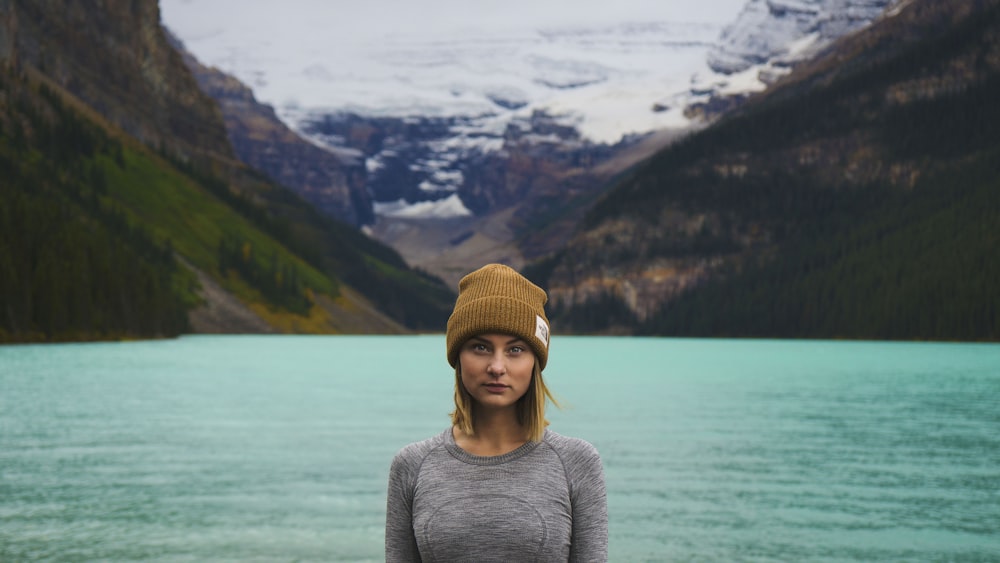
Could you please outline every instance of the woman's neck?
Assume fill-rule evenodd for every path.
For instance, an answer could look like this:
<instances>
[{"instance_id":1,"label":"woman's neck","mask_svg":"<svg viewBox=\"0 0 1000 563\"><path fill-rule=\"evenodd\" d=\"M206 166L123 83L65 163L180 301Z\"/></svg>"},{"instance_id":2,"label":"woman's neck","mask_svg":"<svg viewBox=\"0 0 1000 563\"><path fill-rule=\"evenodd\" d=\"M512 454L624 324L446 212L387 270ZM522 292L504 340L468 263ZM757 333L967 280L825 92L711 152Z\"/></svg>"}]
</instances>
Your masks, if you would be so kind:
<instances>
[{"instance_id":1,"label":"woman's neck","mask_svg":"<svg viewBox=\"0 0 1000 563\"><path fill-rule=\"evenodd\" d=\"M513 409L502 409L475 413L474 422L475 432L473 436L468 436L456 427L452 430L457 445L464 450L474 455L485 456L495 456L508 453L520 447L527 441L525 429L518 423L516 413Z\"/></svg>"}]
</instances>

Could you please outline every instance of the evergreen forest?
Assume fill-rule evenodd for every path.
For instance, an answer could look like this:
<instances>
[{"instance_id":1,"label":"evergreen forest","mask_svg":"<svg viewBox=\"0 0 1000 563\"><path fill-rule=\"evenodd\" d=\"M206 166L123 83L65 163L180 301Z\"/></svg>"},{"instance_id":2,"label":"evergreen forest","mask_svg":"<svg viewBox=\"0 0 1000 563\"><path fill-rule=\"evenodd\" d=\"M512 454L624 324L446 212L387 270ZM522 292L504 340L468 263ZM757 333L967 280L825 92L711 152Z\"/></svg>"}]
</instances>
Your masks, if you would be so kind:
<instances>
[{"instance_id":1,"label":"evergreen forest","mask_svg":"<svg viewBox=\"0 0 1000 563\"><path fill-rule=\"evenodd\" d=\"M0 109L0 333L0 341L69 340L178 335L188 329L187 310L195 301L191 277L178 266L169 241L158 239L131 219L108 198L107 168L124 166L122 145L93 124L74 114L45 86L26 87L23 79L11 73L0 74L0 90L6 95Z\"/></svg>"},{"instance_id":2,"label":"evergreen forest","mask_svg":"<svg viewBox=\"0 0 1000 563\"><path fill-rule=\"evenodd\" d=\"M584 231L625 219L654 227L664 208L720 217L721 228L685 237L665 232L661 238L594 256L579 252L575 260L593 259L615 268L655 258L717 257L726 266L642 319L633 313L619 294L609 294L576 307L556 306L552 321L576 332L627 330L649 335L968 340L1000 340L1000 33L1000 4L992 1L953 26L932 25L918 41L899 41L890 35L868 42L880 46L776 89L709 128L656 155L610 191L587 215ZM546 281L570 252L535 265L537 276ZM743 167L740 174L717 174L715 168L736 163ZM766 232L748 247L734 234Z\"/></svg>"},{"instance_id":3,"label":"evergreen forest","mask_svg":"<svg viewBox=\"0 0 1000 563\"><path fill-rule=\"evenodd\" d=\"M223 174L164 151L156 152L121 132L26 70L0 69L0 322L0 342L61 341L175 336L191 331L190 312L203 303L195 270L206 274L278 330L296 332L365 331L365 326L343 326L316 300L322 296L326 304L340 300L345 283L375 304L400 330L442 325L452 294L436 279L410 270L395 252L350 227L323 216L293 194L246 167ZM251 187L249 191L234 189L234 185Z\"/></svg>"}]
</instances>

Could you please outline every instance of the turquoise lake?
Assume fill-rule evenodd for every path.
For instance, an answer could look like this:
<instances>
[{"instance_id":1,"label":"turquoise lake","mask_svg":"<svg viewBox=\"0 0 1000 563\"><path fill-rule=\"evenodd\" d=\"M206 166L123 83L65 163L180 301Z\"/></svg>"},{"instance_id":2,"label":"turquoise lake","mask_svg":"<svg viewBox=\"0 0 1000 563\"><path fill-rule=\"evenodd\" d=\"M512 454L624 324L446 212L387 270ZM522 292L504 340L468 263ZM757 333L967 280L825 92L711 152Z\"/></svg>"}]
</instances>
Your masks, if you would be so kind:
<instances>
[{"instance_id":1,"label":"turquoise lake","mask_svg":"<svg viewBox=\"0 0 1000 563\"><path fill-rule=\"evenodd\" d=\"M590 441L600 450L607 475L611 561L1000 561L1000 344L667 339L555 336L545 378L565 408L549 411L553 430ZM406 444L442 431L452 406L453 373L445 361L444 335L414 336L195 336L163 341L52 345L0 346L0 561L382 561L386 477L393 454Z\"/></svg>"}]
</instances>

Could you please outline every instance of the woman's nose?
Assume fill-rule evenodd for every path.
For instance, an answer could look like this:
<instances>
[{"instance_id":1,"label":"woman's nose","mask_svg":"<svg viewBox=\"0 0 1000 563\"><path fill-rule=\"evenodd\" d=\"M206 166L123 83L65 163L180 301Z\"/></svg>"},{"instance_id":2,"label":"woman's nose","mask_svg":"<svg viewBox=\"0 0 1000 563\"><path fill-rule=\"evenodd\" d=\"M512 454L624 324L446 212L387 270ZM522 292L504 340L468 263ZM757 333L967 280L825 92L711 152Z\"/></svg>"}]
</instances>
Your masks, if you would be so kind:
<instances>
[{"instance_id":1,"label":"woman's nose","mask_svg":"<svg viewBox=\"0 0 1000 563\"><path fill-rule=\"evenodd\" d=\"M498 355L494 355L491 359L487 367L487 373L493 376L498 377L504 374L506 369L503 357Z\"/></svg>"}]
</instances>

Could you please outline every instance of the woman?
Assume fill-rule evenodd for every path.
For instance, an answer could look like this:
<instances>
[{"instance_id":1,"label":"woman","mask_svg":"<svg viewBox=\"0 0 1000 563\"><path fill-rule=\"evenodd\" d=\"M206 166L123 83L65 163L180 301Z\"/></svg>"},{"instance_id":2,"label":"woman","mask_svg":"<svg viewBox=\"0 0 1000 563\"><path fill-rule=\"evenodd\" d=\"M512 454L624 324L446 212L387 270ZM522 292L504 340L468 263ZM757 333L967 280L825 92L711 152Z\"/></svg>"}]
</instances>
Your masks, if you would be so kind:
<instances>
[{"instance_id":1,"label":"woman","mask_svg":"<svg viewBox=\"0 0 1000 563\"><path fill-rule=\"evenodd\" d=\"M507 266L492 263L462 278L456 304L446 326L447 359L456 372L455 411L451 414L452 426L433 438L406 446L395 457L390 468L386 524L386 560L390 562L497 561L607 561L607 510L603 470L598 452L589 443L547 430L544 410L546 398L553 399L541 376L548 359L549 327L543 308L547 298L544 291Z\"/></svg>"}]
</instances>

